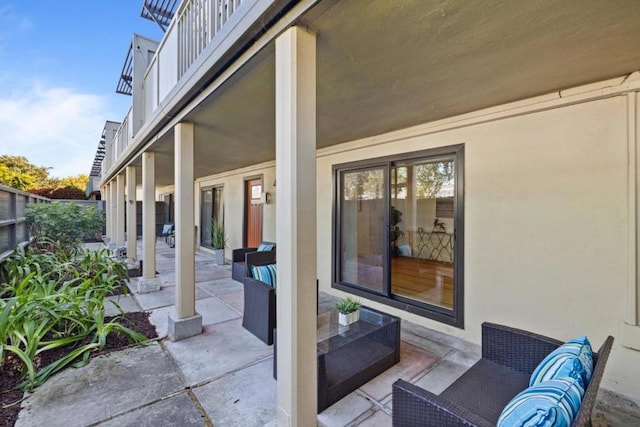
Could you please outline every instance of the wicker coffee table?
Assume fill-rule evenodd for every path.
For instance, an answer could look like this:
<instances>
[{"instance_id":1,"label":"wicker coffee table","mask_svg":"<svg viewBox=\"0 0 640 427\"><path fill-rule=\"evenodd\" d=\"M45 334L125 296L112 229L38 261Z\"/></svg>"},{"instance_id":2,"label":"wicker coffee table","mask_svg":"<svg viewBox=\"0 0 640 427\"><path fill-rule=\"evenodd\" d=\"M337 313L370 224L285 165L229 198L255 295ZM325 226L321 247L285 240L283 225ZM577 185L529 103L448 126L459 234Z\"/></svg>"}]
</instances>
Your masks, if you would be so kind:
<instances>
[{"instance_id":1,"label":"wicker coffee table","mask_svg":"<svg viewBox=\"0 0 640 427\"><path fill-rule=\"evenodd\" d=\"M360 307L360 320L348 326L338 325L338 312L334 309L318 315L318 345L317 356L318 378L318 412L322 411L345 396L399 362L400 358L400 318L366 307ZM277 342L274 346L274 378L276 378L277 352Z\"/></svg>"}]
</instances>

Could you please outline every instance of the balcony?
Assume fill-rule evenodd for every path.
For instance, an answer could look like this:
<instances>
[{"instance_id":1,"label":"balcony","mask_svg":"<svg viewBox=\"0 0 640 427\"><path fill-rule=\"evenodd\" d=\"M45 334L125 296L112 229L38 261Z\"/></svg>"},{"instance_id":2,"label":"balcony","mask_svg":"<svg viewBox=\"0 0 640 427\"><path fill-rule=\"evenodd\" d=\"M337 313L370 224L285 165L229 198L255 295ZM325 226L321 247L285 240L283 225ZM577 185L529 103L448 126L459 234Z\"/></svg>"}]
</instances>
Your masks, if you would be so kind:
<instances>
[{"instance_id":1,"label":"balcony","mask_svg":"<svg viewBox=\"0 0 640 427\"><path fill-rule=\"evenodd\" d=\"M227 63L246 47L258 35L263 31L266 24L289 6L290 2L279 0L189 0L181 2L161 41L157 42L135 34L126 57L116 92L132 96L132 106L111 140L106 141L106 154L102 167L103 178L114 172L113 167L135 154L143 141L151 137L160 125L205 85L224 69Z\"/></svg>"}]
</instances>

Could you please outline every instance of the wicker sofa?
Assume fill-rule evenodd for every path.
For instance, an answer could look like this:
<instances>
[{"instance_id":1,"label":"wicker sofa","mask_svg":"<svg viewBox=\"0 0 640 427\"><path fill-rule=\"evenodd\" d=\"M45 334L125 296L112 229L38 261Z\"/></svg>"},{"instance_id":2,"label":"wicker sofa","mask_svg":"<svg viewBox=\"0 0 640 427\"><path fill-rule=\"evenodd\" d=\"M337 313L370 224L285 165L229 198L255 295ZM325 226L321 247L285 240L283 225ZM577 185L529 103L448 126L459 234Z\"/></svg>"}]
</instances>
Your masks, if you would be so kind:
<instances>
[{"instance_id":1,"label":"wicker sofa","mask_svg":"<svg viewBox=\"0 0 640 427\"><path fill-rule=\"evenodd\" d=\"M272 263L276 263L276 248L274 243L268 242L262 242L266 244L274 245L272 251L264 251L258 252L258 247L253 247L234 249L232 252L232 279L242 283L245 277L249 277L249 265L259 265Z\"/></svg>"},{"instance_id":2,"label":"wicker sofa","mask_svg":"<svg viewBox=\"0 0 640 427\"><path fill-rule=\"evenodd\" d=\"M412 426L495 426L503 409L516 394L528 387L529 378L539 363L552 351L564 343L548 337L500 325L485 323L482 326L482 358L451 385L438 396L401 379L393 383L393 425L397 427ZM593 354L593 373L575 420L572 426L591 426L591 414L607 360L612 347L613 337L609 336L604 342L597 353Z\"/></svg>"}]
</instances>

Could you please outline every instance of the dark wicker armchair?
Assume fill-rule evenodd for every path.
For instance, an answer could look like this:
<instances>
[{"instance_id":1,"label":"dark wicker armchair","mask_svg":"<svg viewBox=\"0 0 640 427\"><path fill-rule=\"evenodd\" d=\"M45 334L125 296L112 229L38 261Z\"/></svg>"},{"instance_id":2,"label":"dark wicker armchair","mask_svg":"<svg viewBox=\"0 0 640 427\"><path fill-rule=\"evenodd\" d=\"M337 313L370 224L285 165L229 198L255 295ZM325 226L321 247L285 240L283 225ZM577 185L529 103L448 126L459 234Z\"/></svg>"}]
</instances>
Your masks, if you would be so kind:
<instances>
[{"instance_id":1,"label":"dark wicker armchair","mask_svg":"<svg viewBox=\"0 0 640 427\"><path fill-rule=\"evenodd\" d=\"M248 265L256 265L272 263L276 263L276 251L275 244L268 242L262 242L266 244L274 244L272 251L265 251L257 252L258 247L254 247L235 249L232 252L232 279L243 283L244 278L249 276L249 272Z\"/></svg>"},{"instance_id":2,"label":"dark wicker armchair","mask_svg":"<svg viewBox=\"0 0 640 427\"><path fill-rule=\"evenodd\" d=\"M268 285L251 277L246 277L244 280L244 312L242 326L268 345L273 345L273 331L276 326L276 299L274 289Z\"/></svg>"},{"instance_id":3,"label":"dark wicker armchair","mask_svg":"<svg viewBox=\"0 0 640 427\"><path fill-rule=\"evenodd\" d=\"M530 376L540 362L552 351L564 343L548 337L516 329L485 322L482 326L482 359L478 362L438 396L401 379L393 383L393 425L397 427L412 426L495 426L503 409L515 395L527 388ZM592 378L585 392L580 409L572 426L591 426L591 414L607 360L612 347L613 337L609 336L597 352L593 354L594 366Z\"/></svg>"}]
</instances>

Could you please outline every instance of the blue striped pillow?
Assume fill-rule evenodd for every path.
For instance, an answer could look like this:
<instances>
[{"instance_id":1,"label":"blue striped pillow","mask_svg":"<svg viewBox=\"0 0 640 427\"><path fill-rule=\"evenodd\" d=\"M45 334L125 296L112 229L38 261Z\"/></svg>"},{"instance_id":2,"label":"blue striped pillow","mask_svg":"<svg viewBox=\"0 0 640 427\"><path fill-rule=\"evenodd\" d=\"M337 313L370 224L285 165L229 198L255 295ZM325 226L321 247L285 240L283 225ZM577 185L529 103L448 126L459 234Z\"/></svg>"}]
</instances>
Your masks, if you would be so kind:
<instances>
[{"instance_id":1,"label":"blue striped pillow","mask_svg":"<svg viewBox=\"0 0 640 427\"><path fill-rule=\"evenodd\" d=\"M276 270L276 264L268 264L270 265L255 266L251 266L251 273L252 277L259 281L263 282L273 288L277 287L276 286L276 277L277 279Z\"/></svg>"},{"instance_id":2,"label":"blue striped pillow","mask_svg":"<svg viewBox=\"0 0 640 427\"><path fill-rule=\"evenodd\" d=\"M547 380L566 377L575 378L583 388L586 388L591 378L593 367L592 350L591 345L586 336L581 336L567 342L549 354L536 368L532 374L529 385L531 386Z\"/></svg>"},{"instance_id":3,"label":"blue striped pillow","mask_svg":"<svg viewBox=\"0 0 640 427\"><path fill-rule=\"evenodd\" d=\"M274 245L272 244L271 244L262 243L258 246L257 251L270 251L273 249Z\"/></svg>"},{"instance_id":4,"label":"blue striped pillow","mask_svg":"<svg viewBox=\"0 0 640 427\"><path fill-rule=\"evenodd\" d=\"M569 427L577 415L585 391L578 381L572 378L562 378L542 382L526 389L514 397L503 410L498 420L497 427Z\"/></svg>"}]
</instances>

